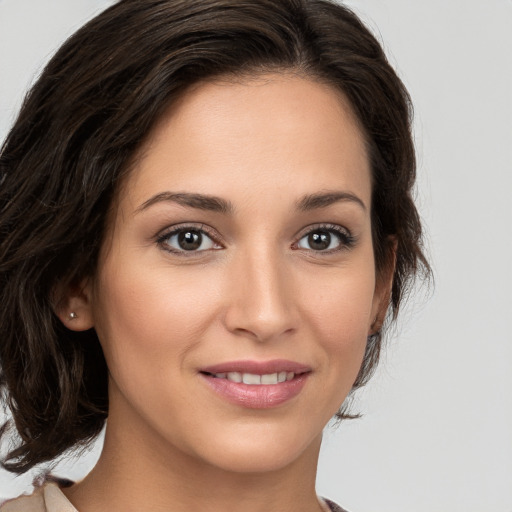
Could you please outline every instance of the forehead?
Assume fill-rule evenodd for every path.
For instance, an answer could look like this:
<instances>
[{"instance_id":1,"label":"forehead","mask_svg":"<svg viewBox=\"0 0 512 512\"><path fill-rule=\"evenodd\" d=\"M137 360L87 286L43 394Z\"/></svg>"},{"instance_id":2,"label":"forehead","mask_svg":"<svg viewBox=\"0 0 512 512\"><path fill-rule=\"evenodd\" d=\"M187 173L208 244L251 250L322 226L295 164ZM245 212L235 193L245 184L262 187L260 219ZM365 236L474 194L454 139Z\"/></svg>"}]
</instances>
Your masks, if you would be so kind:
<instances>
[{"instance_id":1,"label":"forehead","mask_svg":"<svg viewBox=\"0 0 512 512\"><path fill-rule=\"evenodd\" d=\"M270 74L241 80L219 79L194 85L172 104L156 125L141 150L126 185L127 195L132 208L152 194L167 190L189 189L215 195L227 194L240 179L246 186L245 194L256 193L269 182L291 189L297 188L297 195L306 192L312 188L356 188L369 205L370 187L370 173L365 141L357 119L345 97L336 89L323 83L294 75Z\"/></svg>"}]
</instances>

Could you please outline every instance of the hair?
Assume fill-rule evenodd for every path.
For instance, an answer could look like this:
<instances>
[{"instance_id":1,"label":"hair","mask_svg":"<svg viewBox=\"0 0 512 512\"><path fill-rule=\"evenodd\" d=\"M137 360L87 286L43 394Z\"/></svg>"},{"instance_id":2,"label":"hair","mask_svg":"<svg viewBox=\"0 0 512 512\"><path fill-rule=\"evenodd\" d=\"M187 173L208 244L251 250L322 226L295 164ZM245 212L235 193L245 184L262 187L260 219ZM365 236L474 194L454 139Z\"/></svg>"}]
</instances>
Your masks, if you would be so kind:
<instances>
[{"instance_id":1,"label":"hair","mask_svg":"<svg viewBox=\"0 0 512 512\"><path fill-rule=\"evenodd\" d=\"M101 431L108 414L108 369L95 331L75 332L65 328L54 313L56 287L76 286L84 278L95 274L99 251L105 237L108 216L122 179L129 173L131 160L163 113L192 84L217 77L242 78L270 72L290 72L331 85L348 99L365 136L372 173L372 233L377 274L396 257L388 316L395 319L401 303L416 275L431 271L422 249L422 227L412 197L415 174L415 155L411 132L412 109L408 92L389 64L377 40L348 8L328 0L121 0L78 30L51 59L27 97L0 154L0 388L14 419L2 426L3 437L16 426L17 441L2 463L7 470L22 473L39 463L51 461L69 449L87 445ZM381 331L369 337L365 355L354 389L366 383L378 361L382 340ZM350 417L343 408L337 416Z\"/></svg>"}]
</instances>

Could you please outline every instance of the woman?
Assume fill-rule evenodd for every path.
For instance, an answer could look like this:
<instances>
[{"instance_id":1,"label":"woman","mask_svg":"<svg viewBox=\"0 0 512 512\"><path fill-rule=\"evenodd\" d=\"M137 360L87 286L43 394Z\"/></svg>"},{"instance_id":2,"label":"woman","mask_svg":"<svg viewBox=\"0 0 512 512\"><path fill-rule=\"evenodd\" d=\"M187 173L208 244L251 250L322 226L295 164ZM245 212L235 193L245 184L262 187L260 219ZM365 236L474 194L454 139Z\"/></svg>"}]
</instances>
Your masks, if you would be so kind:
<instances>
[{"instance_id":1,"label":"woman","mask_svg":"<svg viewBox=\"0 0 512 512\"><path fill-rule=\"evenodd\" d=\"M421 226L411 196L415 170L408 95L372 35L348 9L325 0L203 0L122 0L80 29L53 58L31 92L3 148L0 163L0 276L1 280L0 357L3 384L20 441L4 460L4 467L18 474L93 440L108 419L103 450L95 469L81 482L48 481L32 495L8 502L1 510L78 510L82 512L110 510L343 510L316 496L314 485L323 427L333 415L351 417L343 404L348 395L367 381L378 360L385 318L395 318L404 293L416 272L429 269L421 249Z\"/></svg>"}]
</instances>

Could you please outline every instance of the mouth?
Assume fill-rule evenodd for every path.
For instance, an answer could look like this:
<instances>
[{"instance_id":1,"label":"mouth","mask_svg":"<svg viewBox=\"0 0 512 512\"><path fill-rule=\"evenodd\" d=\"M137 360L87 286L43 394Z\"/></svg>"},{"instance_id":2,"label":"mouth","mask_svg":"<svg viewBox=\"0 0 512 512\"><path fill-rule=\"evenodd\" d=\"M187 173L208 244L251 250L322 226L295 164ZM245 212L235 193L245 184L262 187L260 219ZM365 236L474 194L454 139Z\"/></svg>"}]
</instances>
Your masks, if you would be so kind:
<instances>
[{"instance_id":1,"label":"mouth","mask_svg":"<svg viewBox=\"0 0 512 512\"><path fill-rule=\"evenodd\" d=\"M311 368L294 362L283 360L276 360L266 362L244 361L225 363L201 369L199 373L208 386L217 395L233 404L247 408L256 409L265 409L279 406L289 401L301 392L312 372Z\"/></svg>"}]
</instances>

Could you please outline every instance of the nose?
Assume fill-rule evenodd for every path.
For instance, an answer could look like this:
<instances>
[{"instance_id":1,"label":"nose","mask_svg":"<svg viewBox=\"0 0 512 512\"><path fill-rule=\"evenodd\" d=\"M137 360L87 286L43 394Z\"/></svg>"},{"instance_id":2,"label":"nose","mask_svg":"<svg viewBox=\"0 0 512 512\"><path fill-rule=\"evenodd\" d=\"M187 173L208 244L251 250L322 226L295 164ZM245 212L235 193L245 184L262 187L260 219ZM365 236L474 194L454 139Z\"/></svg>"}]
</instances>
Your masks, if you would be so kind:
<instances>
[{"instance_id":1,"label":"nose","mask_svg":"<svg viewBox=\"0 0 512 512\"><path fill-rule=\"evenodd\" d=\"M248 337L260 342L271 341L292 333L297 329L299 316L296 304L297 295L294 291L294 281L290 271L283 259L269 250L251 254L240 255L237 261L231 266L229 281L228 303L225 318L225 322L227 329L235 334Z\"/></svg>"}]
</instances>

